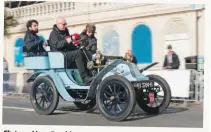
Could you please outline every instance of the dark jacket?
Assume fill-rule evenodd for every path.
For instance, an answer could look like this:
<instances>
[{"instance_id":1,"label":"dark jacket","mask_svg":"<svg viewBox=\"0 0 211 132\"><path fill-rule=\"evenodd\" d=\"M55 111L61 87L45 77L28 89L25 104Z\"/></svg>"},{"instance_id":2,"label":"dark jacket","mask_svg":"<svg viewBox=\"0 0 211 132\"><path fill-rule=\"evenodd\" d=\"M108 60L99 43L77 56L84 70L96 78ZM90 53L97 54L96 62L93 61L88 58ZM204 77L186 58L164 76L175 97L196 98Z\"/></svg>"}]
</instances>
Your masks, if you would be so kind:
<instances>
[{"instance_id":1,"label":"dark jacket","mask_svg":"<svg viewBox=\"0 0 211 132\"><path fill-rule=\"evenodd\" d=\"M137 64L137 60L135 56L134 55L131 62L135 64Z\"/></svg>"},{"instance_id":2,"label":"dark jacket","mask_svg":"<svg viewBox=\"0 0 211 132\"><path fill-rule=\"evenodd\" d=\"M173 67L170 69L178 69L180 65L180 63L178 55L174 52L172 54L172 63L168 64L168 60L167 56L169 55L165 55L165 59L164 62L163 67L169 66Z\"/></svg>"},{"instance_id":3,"label":"dark jacket","mask_svg":"<svg viewBox=\"0 0 211 132\"><path fill-rule=\"evenodd\" d=\"M69 31L66 27L65 31L62 31L58 29L56 25L54 25L49 37L49 42L51 50L52 51L68 51L77 49L76 46L72 45L73 44L68 44L67 39L66 41L66 36L70 36Z\"/></svg>"},{"instance_id":4,"label":"dark jacket","mask_svg":"<svg viewBox=\"0 0 211 132\"><path fill-rule=\"evenodd\" d=\"M26 30L26 36L25 34L24 41L23 52L32 53L45 52L45 49L43 47L43 40L40 39L39 36L36 35L36 33L32 33L34 32L28 30L27 32Z\"/></svg>"},{"instance_id":5,"label":"dark jacket","mask_svg":"<svg viewBox=\"0 0 211 132\"><path fill-rule=\"evenodd\" d=\"M97 40L94 35L90 36L90 38L87 34L86 36L86 32L82 32L80 36L81 36L81 39L86 38L88 38L84 40L80 43L84 46L86 46L86 50L92 52L94 55L96 53L97 47Z\"/></svg>"}]
</instances>

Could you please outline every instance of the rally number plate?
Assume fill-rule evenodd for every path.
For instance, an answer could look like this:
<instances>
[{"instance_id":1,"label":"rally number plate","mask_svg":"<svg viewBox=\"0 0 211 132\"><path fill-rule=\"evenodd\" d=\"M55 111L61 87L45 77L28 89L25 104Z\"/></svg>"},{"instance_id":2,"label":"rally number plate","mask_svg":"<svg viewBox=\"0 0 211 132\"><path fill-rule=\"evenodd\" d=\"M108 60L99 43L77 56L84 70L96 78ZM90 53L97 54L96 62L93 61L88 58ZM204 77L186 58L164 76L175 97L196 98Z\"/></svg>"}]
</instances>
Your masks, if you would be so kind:
<instances>
[{"instance_id":1,"label":"rally number plate","mask_svg":"<svg viewBox=\"0 0 211 132\"><path fill-rule=\"evenodd\" d=\"M145 81L133 81L132 83L133 87L139 89L139 90L144 89L149 89L154 88L154 82L149 80Z\"/></svg>"}]
</instances>

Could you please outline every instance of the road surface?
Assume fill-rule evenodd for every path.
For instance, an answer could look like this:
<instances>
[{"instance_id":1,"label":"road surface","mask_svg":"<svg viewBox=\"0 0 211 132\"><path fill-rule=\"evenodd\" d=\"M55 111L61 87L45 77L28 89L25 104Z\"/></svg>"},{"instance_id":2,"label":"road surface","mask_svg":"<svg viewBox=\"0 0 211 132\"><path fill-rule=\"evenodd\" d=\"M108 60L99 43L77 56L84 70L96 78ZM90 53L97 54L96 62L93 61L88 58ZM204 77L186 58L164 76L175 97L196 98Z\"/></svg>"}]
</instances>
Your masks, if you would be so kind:
<instances>
[{"instance_id":1,"label":"road surface","mask_svg":"<svg viewBox=\"0 0 211 132\"><path fill-rule=\"evenodd\" d=\"M150 116L145 113L138 107L135 108L133 115L129 117L126 121L120 122L112 122L107 120L100 114L98 110L93 111L95 112L90 113L78 110L74 105L74 104L61 101L58 107L58 110L52 115L47 116L43 115L39 115L35 113L28 99L13 98L3 97L3 124L32 125L74 125L79 126L77 125L94 126L129 126L152 127L190 127L199 128L203 127L203 105L193 105L187 108L171 105L163 114L156 116Z\"/></svg>"}]
</instances>

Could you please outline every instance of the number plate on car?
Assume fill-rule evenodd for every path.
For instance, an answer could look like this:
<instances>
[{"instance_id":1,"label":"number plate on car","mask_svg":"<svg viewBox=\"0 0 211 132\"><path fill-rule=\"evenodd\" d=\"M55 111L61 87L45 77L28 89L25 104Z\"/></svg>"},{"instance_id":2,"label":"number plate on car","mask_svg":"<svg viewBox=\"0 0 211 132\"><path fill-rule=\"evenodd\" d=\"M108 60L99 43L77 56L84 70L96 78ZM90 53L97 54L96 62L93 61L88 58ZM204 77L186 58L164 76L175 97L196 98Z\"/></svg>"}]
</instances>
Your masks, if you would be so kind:
<instances>
[{"instance_id":1,"label":"number plate on car","mask_svg":"<svg viewBox=\"0 0 211 132\"><path fill-rule=\"evenodd\" d=\"M134 88L143 89L154 88L154 82L152 81L146 80L148 81L135 81L131 82Z\"/></svg>"}]
</instances>

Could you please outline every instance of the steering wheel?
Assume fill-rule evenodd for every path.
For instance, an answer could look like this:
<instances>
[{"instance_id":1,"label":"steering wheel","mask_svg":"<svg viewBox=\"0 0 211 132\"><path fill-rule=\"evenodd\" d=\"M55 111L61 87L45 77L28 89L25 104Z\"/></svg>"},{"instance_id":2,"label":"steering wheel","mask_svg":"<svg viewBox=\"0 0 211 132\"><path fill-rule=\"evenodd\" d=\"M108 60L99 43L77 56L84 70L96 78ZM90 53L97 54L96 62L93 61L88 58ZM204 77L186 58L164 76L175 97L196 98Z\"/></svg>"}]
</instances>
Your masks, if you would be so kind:
<instances>
[{"instance_id":1,"label":"steering wheel","mask_svg":"<svg viewBox=\"0 0 211 132\"><path fill-rule=\"evenodd\" d=\"M94 61L90 60L87 55L86 50L87 49L85 49L87 45L81 44L79 45L75 45L76 47L83 51L84 54L87 60L87 67L89 70L93 69L94 65ZM84 37L79 40L75 42L77 43L78 42L85 41L89 38L88 37Z\"/></svg>"}]
</instances>

